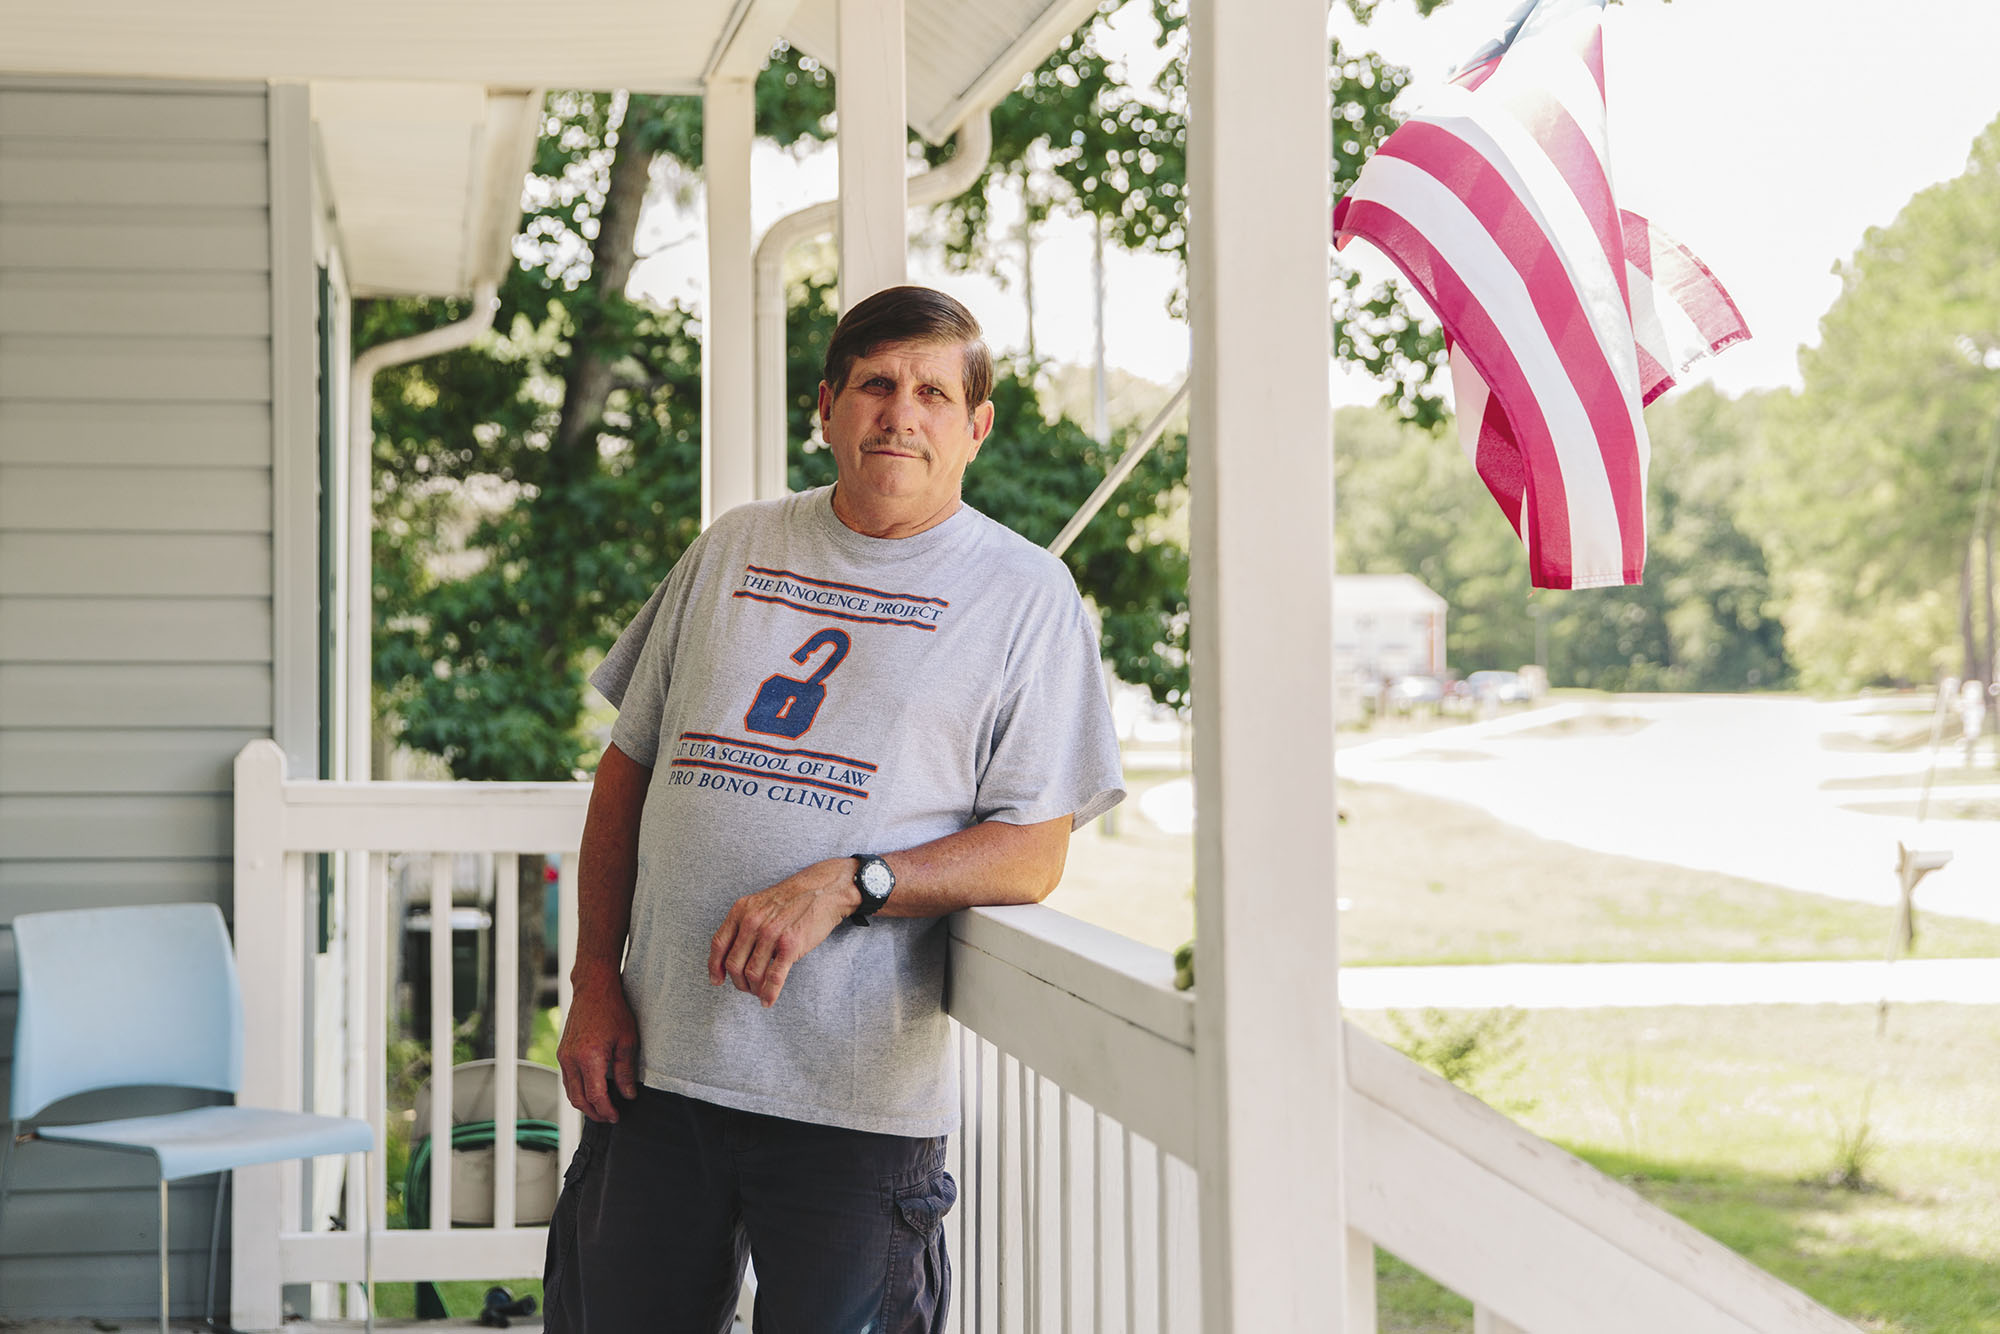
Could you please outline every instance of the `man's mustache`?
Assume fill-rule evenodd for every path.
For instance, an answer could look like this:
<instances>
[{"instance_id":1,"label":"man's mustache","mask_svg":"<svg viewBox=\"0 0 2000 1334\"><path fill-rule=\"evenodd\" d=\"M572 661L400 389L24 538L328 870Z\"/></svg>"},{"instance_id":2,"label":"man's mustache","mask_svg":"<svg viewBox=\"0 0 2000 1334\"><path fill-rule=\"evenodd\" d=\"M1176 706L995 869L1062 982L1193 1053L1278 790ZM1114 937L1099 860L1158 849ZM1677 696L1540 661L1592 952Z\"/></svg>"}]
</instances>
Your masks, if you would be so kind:
<instances>
[{"instance_id":1,"label":"man's mustache","mask_svg":"<svg viewBox=\"0 0 2000 1334\"><path fill-rule=\"evenodd\" d=\"M927 461L933 457L933 451L924 443L888 434L879 434L862 439L859 447L862 453L891 452L917 455Z\"/></svg>"}]
</instances>

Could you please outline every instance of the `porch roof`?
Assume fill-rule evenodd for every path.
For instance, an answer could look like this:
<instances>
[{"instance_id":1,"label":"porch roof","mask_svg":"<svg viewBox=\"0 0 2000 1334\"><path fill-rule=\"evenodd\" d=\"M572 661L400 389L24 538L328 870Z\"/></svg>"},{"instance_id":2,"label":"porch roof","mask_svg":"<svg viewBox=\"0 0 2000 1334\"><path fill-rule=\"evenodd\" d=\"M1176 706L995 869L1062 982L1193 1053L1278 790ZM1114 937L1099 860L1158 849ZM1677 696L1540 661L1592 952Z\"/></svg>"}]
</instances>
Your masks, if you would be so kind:
<instances>
[{"instance_id":1,"label":"porch roof","mask_svg":"<svg viewBox=\"0 0 2000 1334\"><path fill-rule=\"evenodd\" d=\"M0 74L146 79L296 81L310 83L326 182L333 197L355 294L461 294L507 270L519 188L537 130L539 89L565 87L699 94L711 79L753 75L779 37L833 68L836 0L572 0L559 10L528 0L493 0L471 7L449 0L351 0L320 6L252 0L188 0L166 7L148 0L0 0ZM996 101L1089 15L1095 0L906 0L907 108L910 126L933 143L947 139L971 111Z\"/></svg>"}]
</instances>

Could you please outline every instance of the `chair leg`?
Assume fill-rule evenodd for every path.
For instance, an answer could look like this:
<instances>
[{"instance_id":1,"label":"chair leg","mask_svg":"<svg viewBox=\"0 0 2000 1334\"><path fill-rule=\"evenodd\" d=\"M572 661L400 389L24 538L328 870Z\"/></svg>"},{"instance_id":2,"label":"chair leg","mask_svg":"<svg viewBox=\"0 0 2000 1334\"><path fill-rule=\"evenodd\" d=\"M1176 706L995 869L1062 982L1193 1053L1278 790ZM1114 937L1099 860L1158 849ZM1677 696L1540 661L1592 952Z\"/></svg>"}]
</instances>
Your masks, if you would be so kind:
<instances>
[{"instance_id":1,"label":"chair leg","mask_svg":"<svg viewBox=\"0 0 2000 1334\"><path fill-rule=\"evenodd\" d=\"M374 1334L375 1311L372 1260L372 1197L371 1162L372 1152L365 1151L361 1154L362 1196L361 1216L364 1250L364 1309L366 1334Z\"/></svg>"},{"instance_id":2,"label":"chair leg","mask_svg":"<svg viewBox=\"0 0 2000 1334\"><path fill-rule=\"evenodd\" d=\"M219 1246L224 1204L232 1179L232 1171L224 1170L218 1174L215 1202L213 1208L211 1230L211 1243L205 1293L204 1310L212 1328L221 1329L224 1324L216 1318L215 1303L215 1292L218 1266Z\"/></svg>"},{"instance_id":3,"label":"chair leg","mask_svg":"<svg viewBox=\"0 0 2000 1334\"><path fill-rule=\"evenodd\" d=\"M11 1187L11 1174L14 1155L16 1138L20 1135L22 1122L17 1121L9 1121L5 1140L0 1142L0 1219L4 1219L5 1206Z\"/></svg>"},{"instance_id":4,"label":"chair leg","mask_svg":"<svg viewBox=\"0 0 2000 1334\"><path fill-rule=\"evenodd\" d=\"M169 1290L168 1255L168 1182L163 1176L159 1183L159 1281L160 1297L159 1328L160 1334L168 1334Z\"/></svg>"}]
</instances>

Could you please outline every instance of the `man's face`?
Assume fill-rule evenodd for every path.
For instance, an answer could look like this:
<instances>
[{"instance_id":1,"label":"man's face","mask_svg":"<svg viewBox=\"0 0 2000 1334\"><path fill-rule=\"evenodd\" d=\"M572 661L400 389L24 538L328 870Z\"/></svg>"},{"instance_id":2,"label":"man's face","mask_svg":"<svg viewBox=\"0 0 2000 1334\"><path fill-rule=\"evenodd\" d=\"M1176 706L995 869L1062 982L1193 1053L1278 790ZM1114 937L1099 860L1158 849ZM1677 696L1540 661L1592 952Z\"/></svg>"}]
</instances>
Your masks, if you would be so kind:
<instances>
[{"instance_id":1,"label":"man's face","mask_svg":"<svg viewBox=\"0 0 2000 1334\"><path fill-rule=\"evenodd\" d=\"M818 403L823 435L835 455L841 489L851 500L879 505L885 503L925 516L958 499L962 474L990 429L994 411L990 401L970 410L965 400L963 344L885 343L854 362L839 393L822 381Z\"/></svg>"}]
</instances>

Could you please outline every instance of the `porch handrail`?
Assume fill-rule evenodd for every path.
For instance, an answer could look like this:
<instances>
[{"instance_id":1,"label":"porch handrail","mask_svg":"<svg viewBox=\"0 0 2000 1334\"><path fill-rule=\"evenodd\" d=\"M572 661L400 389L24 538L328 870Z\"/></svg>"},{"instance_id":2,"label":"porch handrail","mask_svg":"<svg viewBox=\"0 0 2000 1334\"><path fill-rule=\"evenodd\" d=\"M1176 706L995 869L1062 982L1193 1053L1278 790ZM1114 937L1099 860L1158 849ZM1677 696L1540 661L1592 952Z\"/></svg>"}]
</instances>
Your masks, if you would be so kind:
<instances>
[{"instance_id":1,"label":"porch handrail","mask_svg":"<svg viewBox=\"0 0 2000 1334\"><path fill-rule=\"evenodd\" d=\"M586 783L393 783L321 781L287 778L285 756L271 740L246 744L234 763L234 937L246 994L243 1099L251 1104L304 1110L307 1084L306 1038L315 1009L342 1012L341 1052L323 1051L313 1063L315 1074L334 1083L341 1109L369 1120L377 1128L376 1162L383 1162L387 1104L385 1082L387 853L430 854L431 966L433 1125L423 1128L445 1143L452 1110L451 853L490 853L506 879L521 854L563 853L557 956L560 1000L566 1005L575 916L575 858L591 787ZM359 1231L325 1232L302 1226L308 1210L299 1172L256 1166L238 1172L233 1193L231 1324L247 1329L277 1329L283 1284L360 1278ZM516 1068L504 1059L495 1069L495 1227L454 1230L450 1220L450 1154L433 1156L432 1222L429 1230L378 1231L376 1280L389 1282L538 1271L547 1230L513 1226ZM321 958L313 957L306 857L325 852L364 862L340 902L341 924ZM497 969L515 977L516 896L509 891L496 899ZM368 1199L351 1180L342 1192L348 1217L367 1209L377 1229L385 1227L384 1172L376 1171ZM496 1015L496 1050L514 1050L517 1036L511 1002ZM576 1139L577 1116L566 1107L560 1119L564 1158Z\"/></svg>"},{"instance_id":2,"label":"porch handrail","mask_svg":"<svg viewBox=\"0 0 2000 1334\"><path fill-rule=\"evenodd\" d=\"M952 938L947 1011L964 1026L1185 1162L1194 1159L1194 1005L1191 994L1173 990L1171 959L1162 952L1042 905L971 909L949 919Z\"/></svg>"},{"instance_id":3,"label":"porch handrail","mask_svg":"<svg viewBox=\"0 0 2000 1334\"><path fill-rule=\"evenodd\" d=\"M1186 1329L1185 1259L1198 1244L1190 1204L1198 1185L1194 993L1174 991L1168 954L1043 905L974 909L951 917L947 1010L965 1031L967 1129L953 1150L969 1190L957 1223L974 1279L954 1328L982 1334L1084 1299L1072 1284L1071 1257L1098 1268L1095 1302L1118 1299L1106 1269L1120 1271L1126 1328ZM1348 1024L1344 1152L1349 1235L1327 1238L1329 1264L1345 1262L1362 1298L1351 1305L1347 1334L1373 1334L1373 1245L1380 1244L1477 1304L1484 1329L1541 1333L1853 1334L1854 1328L1794 1289ZM239 959L266 988L247 1008L245 1098L272 1106L301 1106L308 909L303 857L318 851L367 856L370 884L355 939L382 938L382 854L431 853L433 912L450 901L449 853L527 854L576 848L590 791L587 783L352 783L286 779L279 750L268 741L248 745L236 763L236 934ZM299 1185L251 1169L236 1191L236 1324L274 1328L278 1283L359 1276L358 1236L298 1231ZM394 1232L378 1235L378 1278L451 1277L508 1255L532 1264L543 1231L503 1226L484 1232ZM381 1034L382 958L358 950L347 962L348 1041L370 1043ZM575 857L564 856L559 950L574 940ZM433 1028L449 1010L449 960L433 936ZM378 1063L354 1051L348 1069L373 1066L362 1095L377 1125L384 1112ZM1070 1129L1087 1107L1099 1119ZM1072 1152L1081 1189L1069 1191ZM496 1207L513 1195L496 1180Z\"/></svg>"},{"instance_id":4,"label":"porch handrail","mask_svg":"<svg viewBox=\"0 0 2000 1334\"><path fill-rule=\"evenodd\" d=\"M1345 1165L1350 1226L1506 1322L1497 1326L1543 1334L1598 1334L1613 1329L1635 1334L1857 1334L1857 1328L1722 1244L1348 1023L1348 1090Z\"/></svg>"},{"instance_id":5,"label":"porch handrail","mask_svg":"<svg viewBox=\"0 0 2000 1334\"><path fill-rule=\"evenodd\" d=\"M1547 1334L1685 1334L1856 1334L1854 1326L1726 1247L1349 1023L1346 1028L1348 1071L1344 1155L1349 1227L1477 1304L1488 1328ZM1174 990L1168 954L1044 907L974 909L952 918L950 1013L961 1023L1071 1093L1188 1163L1194 1157L1194 997Z\"/></svg>"}]
</instances>

